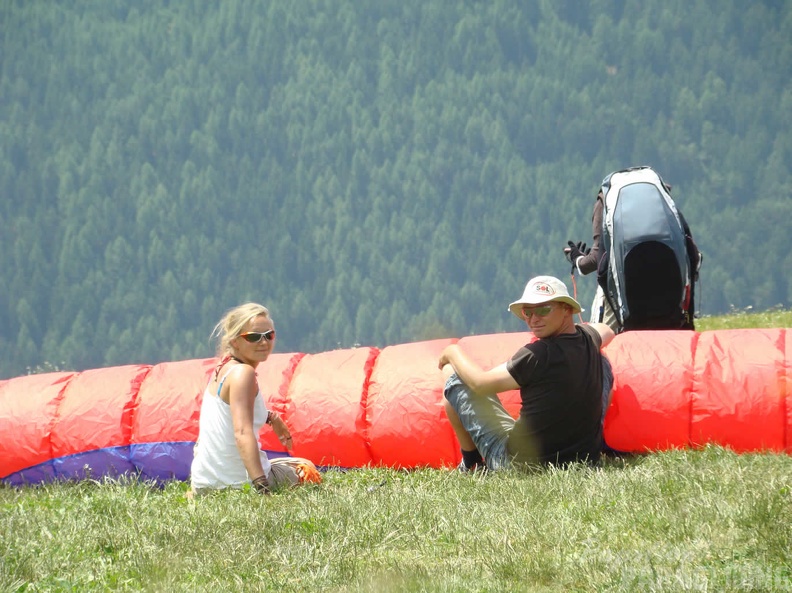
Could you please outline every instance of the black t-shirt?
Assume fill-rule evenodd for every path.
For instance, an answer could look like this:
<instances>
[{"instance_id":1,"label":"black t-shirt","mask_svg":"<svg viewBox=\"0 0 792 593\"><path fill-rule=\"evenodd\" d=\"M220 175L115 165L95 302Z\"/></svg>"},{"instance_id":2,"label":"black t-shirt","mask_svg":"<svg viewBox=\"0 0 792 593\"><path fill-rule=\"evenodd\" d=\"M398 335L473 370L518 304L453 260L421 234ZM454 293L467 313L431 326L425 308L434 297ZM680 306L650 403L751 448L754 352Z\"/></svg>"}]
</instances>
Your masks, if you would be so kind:
<instances>
[{"instance_id":1,"label":"black t-shirt","mask_svg":"<svg viewBox=\"0 0 792 593\"><path fill-rule=\"evenodd\" d=\"M576 325L576 333L540 339L521 348L507 364L507 369L520 386L521 402L520 416L509 436L508 448L517 463L552 463L561 464L578 460L598 461L602 443L602 362L600 350L601 338L597 331L586 325Z\"/></svg>"}]
</instances>

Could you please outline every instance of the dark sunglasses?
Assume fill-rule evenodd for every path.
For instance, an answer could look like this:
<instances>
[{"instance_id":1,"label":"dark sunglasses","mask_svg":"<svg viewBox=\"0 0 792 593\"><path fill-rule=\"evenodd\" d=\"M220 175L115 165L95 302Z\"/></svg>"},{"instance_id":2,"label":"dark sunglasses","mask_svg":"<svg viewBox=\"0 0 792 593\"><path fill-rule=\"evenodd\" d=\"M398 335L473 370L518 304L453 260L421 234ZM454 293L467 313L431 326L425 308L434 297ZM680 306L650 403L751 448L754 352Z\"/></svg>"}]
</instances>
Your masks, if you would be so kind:
<instances>
[{"instance_id":1,"label":"dark sunglasses","mask_svg":"<svg viewBox=\"0 0 792 593\"><path fill-rule=\"evenodd\" d=\"M526 320L530 319L531 315L535 315L540 318L545 317L555 308L551 305L542 306L533 308L529 307L523 307L522 311L523 315Z\"/></svg>"},{"instance_id":2,"label":"dark sunglasses","mask_svg":"<svg viewBox=\"0 0 792 593\"><path fill-rule=\"evenodd\" d=\"M258 343L265 339L268 341L273 341L275 338L275 330L271 329L264 332L247 332L239 335L240 337L250 343Z\"/></svg>"}]
</instances>

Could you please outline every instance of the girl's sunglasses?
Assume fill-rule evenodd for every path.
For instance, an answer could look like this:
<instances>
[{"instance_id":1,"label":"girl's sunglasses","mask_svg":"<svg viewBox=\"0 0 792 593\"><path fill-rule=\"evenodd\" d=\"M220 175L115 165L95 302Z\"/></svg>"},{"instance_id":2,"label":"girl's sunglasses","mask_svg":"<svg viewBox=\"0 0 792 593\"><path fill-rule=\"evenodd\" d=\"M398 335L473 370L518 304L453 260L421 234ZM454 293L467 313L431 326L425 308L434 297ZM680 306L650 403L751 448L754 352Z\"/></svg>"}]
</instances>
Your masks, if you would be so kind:
<instances>
[{"instance_id":1,"label":"girl's sunglasses","mask_svg":"<svg viewBox=\"0 0 792 593\"><path fill-rule=\"evenodd\" d=\"M239 335L240 337L250 343L260 343L264 338L268 341L273 341L275 338L275 330L271 329L264 332L247 332Z\"/></svg>"},{"instance_id":2,"label":"girl's sunglasses","mask_svg":"<svg viewBox=\"0 0 792 593\"><path fill-rule=\"evenodd\" d=\"M546 316L555 308L551 305L545 305L547 306L533 307L523 307L522 311L523 313L523 317L527 320L529 320L532 314L537 316L541 318Z\"/></svg>"}]
</instances>

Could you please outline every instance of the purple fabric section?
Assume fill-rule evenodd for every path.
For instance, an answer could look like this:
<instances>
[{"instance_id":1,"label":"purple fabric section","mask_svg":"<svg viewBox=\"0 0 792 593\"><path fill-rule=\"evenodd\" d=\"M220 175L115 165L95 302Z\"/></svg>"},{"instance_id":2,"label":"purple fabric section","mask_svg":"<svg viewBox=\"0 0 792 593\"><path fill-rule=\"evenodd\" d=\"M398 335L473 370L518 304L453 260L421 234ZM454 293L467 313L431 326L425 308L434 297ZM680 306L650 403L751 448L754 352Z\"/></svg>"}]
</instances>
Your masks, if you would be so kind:
<instances>
[{"instance_id":1,"label":"purple fabric section","mask_svg":"<svg viewBox=\"0 0 792 593\"><path fill-rule=\"evenodd\" d=\"M123 475L139 475L140 481L153 481L159 484L173 480L185 481L189 479L190 467L192 461L194 442L164 442L123 446L100 449L50 460L9 475L0 480L3 484L14 486L30 486L60 480L71 480L117 478ZM282 452L267 451L268 456L272 459L287 456Z\"/></svg>"},{"instance_id":2,"label":"purple fabric section","mask_svg":"<svg viewBox=\"0 0 792 593\"><path fill-rule=\"evenodd\" d=\"M100 479L104 477L116 478L122 475L134 473L135 469L129 460L129 446L119 446L80 453L52 460L54 465L56 478L62 480Z\"/></svg>"},{"instance_id":3,"label":"purple fabric section","mask_svg":"<svg viewBox=\"0 0 792 593\"><path fill-rule=\"evenodd\" d=\"M31 467L9 475L1 480L5 484L16 486L36 485L46 482L52 482L55 478L55 473L52 460Z\"/></svg>"},{"instance_id":4,"label":"purple fabric section","mask_svg":"<svg viewBox=\"0 0 792 593\"><path fill-rule=\"evenodd\" d=\"M160 483L172 480L179 480L183 481L189 479L190 467L193 457L194 442L164 442L160 443L131 444L131 461L139 471L142 480L153 480Z\"/></svg>"}]
</instances>

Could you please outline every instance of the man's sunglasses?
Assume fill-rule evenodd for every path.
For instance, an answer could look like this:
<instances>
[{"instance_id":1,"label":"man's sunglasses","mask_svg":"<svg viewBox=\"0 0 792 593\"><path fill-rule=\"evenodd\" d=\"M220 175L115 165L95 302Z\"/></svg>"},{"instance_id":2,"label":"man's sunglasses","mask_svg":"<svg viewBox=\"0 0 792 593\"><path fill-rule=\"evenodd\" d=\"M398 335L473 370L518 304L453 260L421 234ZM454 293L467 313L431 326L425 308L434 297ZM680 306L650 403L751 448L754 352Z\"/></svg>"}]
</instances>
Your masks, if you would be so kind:
<instances>
[{"instance_id":1,"label":"man's sunglasses","mask_svg":"<svg viewBox=\"0 0 792 593\"><path fill-rule=\"evenodd\" d=\"M523 313L523 317L527 320L529 320L532 314L540 318L545 317L555 308L551 305L545 305L547 306L533 307L535 308L527 307L523 307L522 311Z\"/></svg>"},{"instance_id":2,"label":"man's sunglasses","mask_svg":"<svg viewBox=\"0 0 792 593\"><path fill-rule=\"evenodd\" d=\"M240 337L250 343L260 343L264 338L268 341L273 341L275 338L275 330L271 329L264 332L247 332L240 335Z\"/></svg>"}]
</instances>

